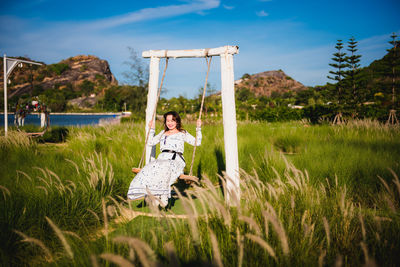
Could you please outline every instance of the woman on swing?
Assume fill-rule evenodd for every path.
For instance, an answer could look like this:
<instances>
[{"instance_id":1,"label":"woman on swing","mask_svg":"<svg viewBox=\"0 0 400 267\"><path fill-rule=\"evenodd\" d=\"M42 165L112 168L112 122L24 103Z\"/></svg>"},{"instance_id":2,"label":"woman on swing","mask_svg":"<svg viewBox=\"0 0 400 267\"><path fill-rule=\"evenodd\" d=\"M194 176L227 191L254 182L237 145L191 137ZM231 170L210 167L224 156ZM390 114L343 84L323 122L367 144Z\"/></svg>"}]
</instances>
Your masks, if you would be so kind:
<instances>
[{"instance_id":1,"label":"woman on swing","mask_svg":"<svg viewBox=\"0 0 400 267\"><path fill-rule=\"evenodd\" d=\"M184 141L194 146L201 144L202 137L201 130L201 119L197 120L196 135L197 139L182 128L181 119L178 113L174 111L170 111L164 114L164 129L158 135L154 136L155 132L153 121L149 122L150 132L149 139L147 145L151 147L159 143L161 152L156 160L149 162L136 176L130 184L127 196L131 200L135 200L146 196L149 192L160 200L160 206L164 208L168 205L168 200L171 196L171 185L176 182L177 178L181 175L186 164L183 156L184 148Z\"/></svg>"}]
</instances>

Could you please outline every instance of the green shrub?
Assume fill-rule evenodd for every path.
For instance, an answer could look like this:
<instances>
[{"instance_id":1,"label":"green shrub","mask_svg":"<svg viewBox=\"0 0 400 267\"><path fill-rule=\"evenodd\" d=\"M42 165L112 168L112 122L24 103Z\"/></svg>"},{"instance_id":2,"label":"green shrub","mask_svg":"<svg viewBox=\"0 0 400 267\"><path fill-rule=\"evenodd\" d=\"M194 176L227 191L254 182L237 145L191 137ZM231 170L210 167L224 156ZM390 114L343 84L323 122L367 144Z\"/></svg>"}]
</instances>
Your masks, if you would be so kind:
<instances>
[{"instance_id":1,"label":"green shrub","mask_svg":"<svg viewBox=\"0 0 400 267\"><path fill-rule=\"evenodd\" d=\"M40 139L40 140L45 142L56 143L65 142L69 132L68 128L64 127L51 127Z\"/></svg>"},{"instance_id":2,"label":"green shrub","mask_svg":"<svg viewBox=\"0 0 400 267\"><path fill-rule=\"evenodd\" d=\"M48 70L52 73L57 74L55 75L60 75L67 70L71 69L70 68L70 66L68 64L64 63L60 63L56 64L52 64L47 66Z\"/></svg>"},{"instance_id":3,"label":"green shrub","mask_svg":"<svg viewBox=\"0 0 400 267\"><path fill-rule=\"evenodd\" d=\"M330 120L335 116L337 110L336 106L330 105L320 105L316 105L308 106L303 109L304 115L305 118L309 119L311 123L315 124L319 123L321 119L326 119L326 118Z\"/></svg>"}]
</instances>

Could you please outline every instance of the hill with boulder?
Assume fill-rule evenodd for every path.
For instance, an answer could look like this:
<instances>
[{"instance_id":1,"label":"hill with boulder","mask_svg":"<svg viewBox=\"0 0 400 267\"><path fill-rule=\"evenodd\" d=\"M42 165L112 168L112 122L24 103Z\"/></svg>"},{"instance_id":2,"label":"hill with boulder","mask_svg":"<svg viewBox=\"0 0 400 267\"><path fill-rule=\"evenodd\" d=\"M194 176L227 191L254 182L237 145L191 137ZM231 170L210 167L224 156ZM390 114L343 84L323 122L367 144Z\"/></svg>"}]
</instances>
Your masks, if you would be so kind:
<instances>
[{"instance_id":1,"label":"hill with boulder","mask_svg":"<svg viewBox=\"0 0 400 267\"><path fill-rule=\"evenodd\" d=\"M274 93L278 94L282 94L291 91L296 92L308 89L304 85L287 75L281 70L267 71L251 75L245 73L240 80L235 81L235 86L236 90L244 89L248 89L253 92L257 96L265 96L269 97Z\"/></svg>"},{"instance_id":2,"label":"hill with boulder","mask_svg":"<svg viewBox=\"0 0 400 267\"><path fill-rule=\"evenodd\" d=\"M8 91L8 96L13 103L19 98L26 98L34 96L44 95L50 97L61 94L66 100L103 94L105 89L113 85L118 85L118 82L112 73L108 62L92 55L79 55L60 61L59 63L47 65L43 63L41 66L23 64L21 68L17 67L13 72L9 80ZM0 80L2 89L3 80ZM20 58L22 59L31 60L27 58Z\"/></svg>"}]
</instances>

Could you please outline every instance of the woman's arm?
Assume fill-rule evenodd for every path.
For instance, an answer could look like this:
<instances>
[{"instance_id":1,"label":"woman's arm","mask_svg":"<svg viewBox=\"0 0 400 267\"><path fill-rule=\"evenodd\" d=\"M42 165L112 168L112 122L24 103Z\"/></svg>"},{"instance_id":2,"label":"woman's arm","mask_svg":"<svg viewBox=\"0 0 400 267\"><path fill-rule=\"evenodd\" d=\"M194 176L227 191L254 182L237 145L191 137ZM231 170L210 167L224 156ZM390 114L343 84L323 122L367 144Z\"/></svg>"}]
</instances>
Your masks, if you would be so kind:
<instances>
[{"instance_id":1,"label":"woman's arm","mask_svg":"<svg viewBox=\"0 0 400 267\"><path fill-rule=\"evenodd\" d=\"M199 146L201 145L202 137L201 128L197 127L196 129L196 133L197 141L196 143L196 138L191 135L190 133L186 132L185 134L184 141L188 143L193 146Z\"/></svg>"},{"instance_id":2,"label":"woman's arm","mask_svg":"<svg viewBox=\"0 0 400 267\"><path fill-rule=\"evenodd\" d=\"M164 132L164 130L161 131L158 135L154 136L155 132L155 129L151 128L150 130L149 137L147 144L147 146L153 146L159 143Z\"/></svg>"}]
</instances>

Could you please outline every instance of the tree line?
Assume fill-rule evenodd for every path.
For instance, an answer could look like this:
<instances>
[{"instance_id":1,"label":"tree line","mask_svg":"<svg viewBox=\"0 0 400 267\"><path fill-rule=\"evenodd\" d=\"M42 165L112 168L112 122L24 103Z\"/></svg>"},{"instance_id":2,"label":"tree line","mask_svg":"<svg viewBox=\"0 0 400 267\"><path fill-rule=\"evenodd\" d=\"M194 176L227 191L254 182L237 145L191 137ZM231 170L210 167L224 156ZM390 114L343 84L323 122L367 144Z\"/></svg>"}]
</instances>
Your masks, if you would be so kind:
<instances>
[{"instance_id":1,"label":"tree line","mask_svg":"<svg viewBox=\"0 0 400 267\"><path fill-rule=\"evenodd\" d=\"M381 59L376 60L366 67L361 67L360 63L362 56L358 52L358 43L353 36L345 44L341 39L336 42L328 77L332 82L322 86L307 87L308 89L296 92L291 91L283 93L274 92L269 96L257 96L248 88L242 88L235 91L237 118L243 120L254 120L277 121L294 120L306 118L314 122L333 120L339 114L345 118L373 118L383 121L387 120L390 112L397 109L399 105L399 88L400 58L398 37L394 32L390 37L389 42L391 46L386 55ZM88 95L92 92L103 92L102 96L91 111L120 111L127 110L132 111L134 119L144 119L147 99L148 75L148 67L138 55L133 48L128 48L130 56L124 64L129 68L122 74L125 80L122 85L107 86L100 77L96 77L95 83L89 81L82 83L78 89L66 86L63 90L44 90L36 86L32 92L36 95L40 95L46 100L53 111L72 111L67 101L79 95ZM194 98L190 99L183 96L173 97L169 99L161 98L158 103L158 111L175 110L183 115L183 117L194 118L194 114L199 112L203 88L199 88L199 93ZM222 115L222 107L221 98L212 85L208 84L204 110L204 115L210 118L220 119ZM51 65L47 69L52 72L57 73L64 71L66 66ZM304 107L301 109L294 108L299 106Z\"/></svg>"}]
</instances>

